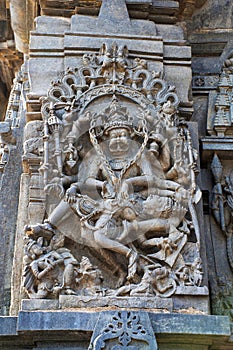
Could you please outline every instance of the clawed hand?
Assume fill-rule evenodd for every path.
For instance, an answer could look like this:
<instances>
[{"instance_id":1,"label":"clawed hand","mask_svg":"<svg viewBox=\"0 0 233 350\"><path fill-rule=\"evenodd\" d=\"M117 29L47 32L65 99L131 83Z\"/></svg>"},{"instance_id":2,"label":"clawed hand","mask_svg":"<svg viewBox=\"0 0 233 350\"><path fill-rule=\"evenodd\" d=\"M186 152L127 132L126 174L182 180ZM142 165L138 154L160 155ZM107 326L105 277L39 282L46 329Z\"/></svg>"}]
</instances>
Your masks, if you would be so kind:
<instances>
[{"instance_id":1,"label":"clawed hand","mask_svg":"<svg viewBox=\"0 0 233 350\"><path fill-rule=\"evenodd\" d=\"M177 201L181 201L183 199L188 199L189 197L189 192L185 189L182 187L180 187L175 193L175 198Z\"/></svg>"},{"instance_id":2,"label":"clawed hand","mask_svg":"<svg viewBox=\"0 0 233 350\"><path fill-rule=\"evenodd\" d=\"M76 195L77 191L76 187L73 186L69 188L66 192L65 198L64 200L70 204L75 203L76 201Z\"/></svg>"},{"instance_id":3,"label":"clawed hand","mask_svg":"<svg viewBox=\"0 0 233 350\"><path fill-rule=\"evenodd\" d=\"M120 197L123 199L128 199L129 197L128 191L129 193L129 187L127 183L125 182L123 182L121 186L120 193Z\"/></svg>"},{"instance_id":4,"label":"clawed hand","mask_svg":"<svg viewBox=\"0 0 233 350\"><path fill-rule=\"evenodd\" d=\"M102 190L102 194L103 198L114 198L115 196L115 194L114 189L112 185L106 181L103 183Z\"/></svg>"}]
</instances>

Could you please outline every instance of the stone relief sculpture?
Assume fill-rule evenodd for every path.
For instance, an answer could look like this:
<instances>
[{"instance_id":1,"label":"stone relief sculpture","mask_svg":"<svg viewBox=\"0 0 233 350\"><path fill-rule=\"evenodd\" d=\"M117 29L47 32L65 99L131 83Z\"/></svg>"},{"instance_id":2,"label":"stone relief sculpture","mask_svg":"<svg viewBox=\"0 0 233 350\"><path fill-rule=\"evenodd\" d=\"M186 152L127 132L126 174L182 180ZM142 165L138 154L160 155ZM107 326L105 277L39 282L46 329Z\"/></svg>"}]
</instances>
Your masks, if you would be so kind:
<instances>
[{"instance_id":1,"label":"stone relief sculpture","mask_svg":"<svg viewBox=\"0 0 233 350\"><path fill-rule=\"evenodd\" d=\"M200 192L196 184L196 154L188 127L178 116L178 99L174 89L161 78L159 73L150 71L145 60L129 58L127 46L105 43L98 54L84 54L82 65L73 70L69 69L50 89L47 98L42 101L44 157L40 170L45 192L47 196L47 209L43 223L26 225L24 286L30 298L56 297L60 294L124 296L149 296L170 297L179 289L201 286L203 273L200 252L200 234L195 205L200 200ZM76 243L72 250L64 247L69 238ZM78 245L86 248L84 257Z\"/></svg>"},{"instance_id":2,"label":"stone relief sculpture","mask_svg":"<svg viewBox=\"0 0 233 350\"><path fill-rule=\"evenodd\" d=\"M10 149L9 149L8 145L3 142L1 142L1 136L0 139L0 172L0 190L2 186L2 180L4 173L5 168L9 160Z\"/></svg>"},{"instance_id":3,"label":"stone relief sculpture","mask_svg":"<svg viewBox=\"0 0 233 350\"><path fill-rule=\"evenodd\" d=\"M22 118L20 118L20 108L21 104L20 100L20 96L25 94L28 89L28 78L26 74L24 64L20 70L15 77L13 81L13 86L9 97L9 101L7 107L5 120L1 121L0 128L0 189L2 188L2 184L5 171L10 158L11 150L16 147L16 137L17 129L22 122Z\"/></svg>"},{"instance_id":4,"label":"stone relief sculpture","mask_svg":"<svg viewBox=\"0 0 233 350\"><path fill-rule=\"evenodd\" d=\"M232 80L233 76L232 53L231 53L224 63L222 69L222 71L219 77L217 77L218 80L216 85L216 94L213 99L213 106L209 105L210 111L208 118L207 125L208 131L210 135L215 135L221 137L232 135L232 110L231 105L233 89L233 85Z\"/></svg>"},{"instance_id":5,"label":"stone relief sculpture","mask_svg":"<svg viewBox=\"0 0 233 350\"><path fill-rule=\"evenodd\" d=\"M219 158L217 154L215 154L212 161L211 166L212 173L214 178L215 184L212 191L212 199L211 204L213 215L215 219L218 223L220 227L226 238L226 244L228 261L231 269L233 272L233 254L232 245L233 223L232 219L233 201L233 174L231 170L230 174L224 177L223 174L223 167Z\"/></svg>"},{"instance_id":6,"label":"stone relief sculpture","mask_svg":"<svg viewBox=\"0 0 233 350\"><path fill-rule=\"evenodd\" d=\"M56 297L59 293L63 292L65 294L76 294L73 288L81 288L82 295L91 295L95 292L100 294L101 290L102 276L100 271L90 263L89 259L83 256L80 263L74 258L69 249L64 247L64 237L61 235L54 235L47 246L45 243L43 237L39 237L36 241L28 237L25 237L24 276L24 286L26 289L30 298L41 299L50 296Z\"/></svg>"},{"instance_id":7,"label":"stone relief sculpture","mask_svg":"<svg viewBox=\"0 0 233 350\"><path fill-rule=\"evenodd\" d=\"M8 162L9 156L9 149L7 145L3 143L1 143L0 146L0 165L1 169L3 166L3 169Z\"/></svg>"}]
</instances>

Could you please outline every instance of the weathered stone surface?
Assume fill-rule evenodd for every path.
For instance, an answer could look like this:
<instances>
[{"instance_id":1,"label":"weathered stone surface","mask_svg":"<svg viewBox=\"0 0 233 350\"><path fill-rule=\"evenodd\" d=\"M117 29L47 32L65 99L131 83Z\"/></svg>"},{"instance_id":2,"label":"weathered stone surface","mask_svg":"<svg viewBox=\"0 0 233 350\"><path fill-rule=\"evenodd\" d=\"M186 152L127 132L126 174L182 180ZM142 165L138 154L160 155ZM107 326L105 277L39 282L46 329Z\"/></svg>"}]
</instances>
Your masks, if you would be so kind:
<instances>
[{"instance_id":1,"label":"weathered stone surface","mask_svg":"<svg viewBox=\"0 0 233 350\"><path fill-rule=\"evenodd\" d=\"M63 333L69 331L93 331L93 330L98 319L99 314L94 312L90 313L86 312L68 312L64 311L52 312L26 312L20 311L18 318L18 332L24 332L28 331L32 332L37 331L62 331Z\"/></svg>"},{"instance_id":2,"label":"weathered stone surface","mask_svg":"<svg viewBox=\"0 0 233 350\"><path fill-rule=\"evenodd\" d=\"M40 310L38 311L47 310L57 310L60 308L59 305L59 301L57 300L38 300L40 299L35 300L31 300L23 299L22 301L21 310L24 311L31 311ZM73 307L73 305L71 306L70 304L70 307Z\"/></svg>"},{"instance_id":3,"label":"weathered stone surface","mask_svg":"<svg viewBox=\"0 0 233 350\"><path fill-rule=\"evenodd\" d=\"M37 13L37 9L32 0L26 1L24 0L20 2L17 0L10 0L11 20L11 24L14 31L15 38L16 44L18 50L24 53L28 53L29 33L33 26L33 22L35 17ZM25 22L25 15L27 19Z\"/></svg>"},{"instance_id":4,"label":"weathered stone surface","mask_svg":"<svg viewBox=\"0 0 233 350\"><path fill-rule=\"evenodd\" d=\"M125 308L130 309L134 308L143 309L162 309L172 311L173 307L173 303L172 299L167 299L152 297L133 297L129 298L125 297L107 297L99 298L72 296L63 296L61 295L59 299L59 305L61 309L69 309L70 307L77 308L96 308L94 307Z\"/></svg>"},{"instance_id":5,"label":"weathered stone surface","mask_svg":"<svg viewBox=\"0 0 233 350\"><path fill-rule=\"evenodd\" d=\"M205 6L194 12L192 19L192 23L190 20L189 24L193 31L196 30L203 28L207 29L214 28L220 28L218 29L227 28L231 28L231 8L232 4L231 4L226 0L222 0L220 4L217 0L213 0L211 1L207 1Z\"/></svg>"},{"instance_id":6,"label":"weathered stone surface","mask_svg":"<svg viewBox=\"0 0 233 350\"><path fill-rule=\"evenodd\" d=\"M24 227L28 221L28 216L27 209L29 197L29 191L30 179L28 174L22 174L20 186L21 188L21 193L19 201L18 223L16 231L14 252L14 258L12 275L11 290L11 315L17 315L20 307L20 303L22 298L23 298L24 294L21 287L22 263L23 257L23 235Z\"/></svg>"},{"instance_id":7,"label":"weathered stone surface","mask_svg":"<svg viewBox=\"0 0 233 350\"><path fill-rule=\"evenodd\" d=\"M96 326L101 313L91 312L66 312L20 312L17 321L17 317L0 317L1 335L5 336L0 338L0 343L1 349L7 350L16 348L25 350L26 348L41 349L73 349L75 344L75 349L87 349L90 342L92 333ZM211 344L219 344L221 340L226 349L230 349L231 344L224 342L230 334L230 329L227 317L194 315L149 313L148 315L160 349L179 349L184 345L186 350L193 350L193 344L190 344L190 337L192 337L192 343L195 342L195 349L204 349ZM105 326L107 320L110 319L116 313L111 311L104 313L102 320ZM149 322L143 323L144 317L141 319L143 325L146 329ZM218 345L213 349L221 349Z\"/></svg>"},{"instance_id":8,"label":"weathered stone surface","mask_svg":"<svg viewBox=\"0 0 233 350\"><path fill-rule=\"evenodd\" d=\"M105 26L105 21L109 27L109 23L113 24L113 27L115 27L119 24L123 25L127 28L130 23L130 21L125 1L123 0L113 0L110 2L106 0L102 0L102 6L101 6L98 18L98 20L101 24L101 25ZM123 28L119 29L122 30Z\"/></svg>"},{"instance_id":9,"label":"weathered stone surface","mask_svg":"<svg viewBox=\"0 0 233 350\"><path fill-rule=\"evenodd\" d=\"M121 309L119 308L136 309L152 309L170 311L170 312L179 310L197 313L199 312L209 314L208 291L206 287L203 291L203 296L199 290L198 292L199 296L195 298L194 291L190 289L189 294L178 288L175 296L169 299L152 297L133 297L129 298L125 297L104 297L100 298L96 297L74 296L60 295L59 300L23 300L21 309L24 311L47 310L56 310L60 309L62 310L86 308L86 309L103 308L114 308Z\"/></svg>"},{"instance_id":10,"label":"weathered stone surface","mask_svg":"<svg viewBox=\"0 0 233 350\"><path fill-rule=\"evenodd\" d=\"M160 334L165 333L198 335L203 334L203 335L230 336L230 329L228 317L195 315L169 314L149 313L150 320L152 324L153 329L156 334ZM67 312L63 311L61 312L20 312L18 322L18 332L33 331L39 331L37 330L46 331L52 330L73 331L93 331L99 316L99 313L91 312L93 313L83 312ZM109 311L110 315L114 312Z\"/></svg>"},{"instance_id":11,"label":"weathered stone surface","mask_svg":"<svg viewBox=\"0 0 233 350\"><path fill-rule=\"evenodd\" d=\"M206 286L202 287L181 286L179 286L176 291L176 294L179 295L194 295L198 294L199 295L208 296L209 294L208 288Z\"/></svg>"},{"instance_id":12,"label":"weathered stone surface","mask_svg":"<svg viewBox=\"0 0 233 350\"><path fill-rule=\"evenodd\" d=\"M171 25L170 26L160 25L156 26L153 22L129 20L129 26L115 25L106 22L103 26L105 12L110 16L110 9L114 12L112 7L109 8L106 2L106 8L99 19L94 18L81 15L75 15L68 19L53 18L46 16L38 17L37 22L36 31L33 32L30 47L31 53L31 57L29 69L31 77L32 87L32 92L36 95L41 95L48 89L50 82L56 74L60 73L68 67L77 67L78 63L78 59L84 52L83 47L92 51L97 50L103 44L103 36L107 31L109 36L105 38L105 42L115 41L119 44L127 45L130 50L134 51L137 56L153 58L152 70L164 72L166 77L171 83L176 85L180 99L186 102L190 99L188 93L191 82L190 58L191 56L190 49L185 45L183 33L180 27ZM120 13L126 13L126 18L128 15L124 7ZM166 44L169 42L174 43L172 46ZM180 41L178 49L176 40ZM56 61L53 53L56 51ZM177 75L181 76L177 82ZM39 69L42 74L37 74ZM52 26L54 32L50 32ZM162 61L164 55L164 65ZM174 63L174 56L176 59Z\"/></svg>"},{"instance_id":13,"label":"weathered stone surface","mask_svg":"<svg viewBox=\"0 0 233 350\"><path fill-rule=\"evenodd\" d=\"M2 239L2 243L0 247L0 299L4 301L1 305L1 315L7 315L9 311L10 301L11 279L11 274L13 261L12 257L14 253L14 242L18 208L20 181L20 177L22 170L21 164L22 146L22 127L16 130L17 144L15 145L11 145L9 160L5 167L1 180L0 212L1 219L0 232ZM23 126L23 117L21 122Z\"/></svg>"},{"instance_id":14,"label":"weathered stone surface","mask_svg":"<svg viewBox=\"0 0 233 350\"><path fill-rule=\"evenodd\" d=\"M173 299L173 310L184 312L197 313L199 312L205 314L209 314L210 312L209 301L209 297L207 296L199 296L201 295L196 296L192 295L193 296L181 295L175 295Z\"/></svg>"},{"instance_id":15,"label":"weathered stone surface","mask_svg":"<svg viewBox=\"0 0 233 350\"><path fill-rule=\"evenodd\" d=\"M12 336L17 334L17 317L13 317L7 316L9 317L0 317L0 336Z\"/></svg>"},{"instance_id":16,"label":"weathered stone surface","mask_svg":"<svg viewBox=\"0 0 233 350\"><path fill-rule=\"evenodd\" d=\"M9 122L0 122L0 134L5 133L11 132L10 131L10 126Z\"/></svg>"},{"instance_id":17,"label":"weathered stone surface","mask_svg":"<svg viewBox=\"0 0 233 350\"><path fill-rule=\"evenodd\" d=\"M14 36L10 23L10 14L9 3L6 3L6 1L1 1L0 6L0 102L1 100L0 108L0 121L4 120L6 108L8 103L9 94L11 89L13 79L20 67L23 62L22 55L17 51L15 47Z\"/></svg>"},{"instance_id":18,"label":"weathered stone surface","mask_svg":"<svg viewBox=\"0 0 233 350\"><path fill-rule=\"evenodd\" d=\"M158 334L163 332L168 334L173 333L179 334L183 333L195 335L195 334L199 335L203 334L210 335L219 334L226 335L230 333L228 318L223 316L221 317L217 316L195 315L173 314L164 314L148 313L155 333Z\"/></svg>"},{"instance_id":19,"label":"weathered stone surface","mask_svg":"<svg viewBox=\"0 0 233 350\"><path fill-rule=\"evenodd\" d=\"M165 1L131 0L126 0L126 2L131 18L151 19L157 23L175 23L177 20L177 16L182 14L183 17L187 17L191 15L195 8L194 5L190 6L187 0L182 1L181 7L179 10L179 1ZM25 1L15 0L11 2L11 11L15 18L11 22L16 34L17 47L24 52L27 50L29 32L32 27L33 20L37 14L37 8L34 6L32 1L27 2ZM100 1L69 1L69 3L62 1L55 2L50 0L44 0L39 2L39 7L42 15L45 15L61 17L70 17L76 13L87 15L93 15L97 17L101 3ZM23 21L22 10L26 13L30 19L27 24ZM195 5L198 7L201 5Z\"/></svg>"}]
</instances>

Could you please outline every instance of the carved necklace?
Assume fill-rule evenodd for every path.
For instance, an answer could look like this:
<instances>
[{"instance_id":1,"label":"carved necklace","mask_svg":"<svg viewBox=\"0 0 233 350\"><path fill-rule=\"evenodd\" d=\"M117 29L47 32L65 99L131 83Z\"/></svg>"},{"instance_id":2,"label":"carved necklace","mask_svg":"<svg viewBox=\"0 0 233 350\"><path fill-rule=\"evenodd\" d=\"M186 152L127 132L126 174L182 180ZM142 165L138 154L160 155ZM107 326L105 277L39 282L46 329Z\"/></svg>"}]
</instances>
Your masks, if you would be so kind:
<instances>
[{"instance_id":1,"label":"carved necklace","mask_svg":"<svg viewBox=\"0 0 233 350\"><path fill-rule=\"evenodd\" d=\"M123 168L127 166L128 161L127 160L119 159L113 159L109 160L109 163L111 167L114 171L119 171L123 169Z\"/></svg>"},{"instance_id":2,"label":"carved necklace","mask_svg":"<svg viewBox=\"0 0 233 350\"><path fill-rule=\"evenodd\" d=\"M122 165L119 165L120 174L117 177L115 173L114 175L114 170L118 170L117 169L113 169L110 164L110 161L107 160L106 156L101 149L98 143L95 133L95 128L93 127L89 129L90 140L100 158L105 169L108 174L110 180L114 185L118 184L119 185L120 184L123 177L123 176L126 172L133 164L137 162L144 150L148 141L148 134L146 126L144 126L143 129L144 139L142 144L139 150L135 156L134 157L134 158L129 161L120 161Z\"/></svg>"}]
</instances>

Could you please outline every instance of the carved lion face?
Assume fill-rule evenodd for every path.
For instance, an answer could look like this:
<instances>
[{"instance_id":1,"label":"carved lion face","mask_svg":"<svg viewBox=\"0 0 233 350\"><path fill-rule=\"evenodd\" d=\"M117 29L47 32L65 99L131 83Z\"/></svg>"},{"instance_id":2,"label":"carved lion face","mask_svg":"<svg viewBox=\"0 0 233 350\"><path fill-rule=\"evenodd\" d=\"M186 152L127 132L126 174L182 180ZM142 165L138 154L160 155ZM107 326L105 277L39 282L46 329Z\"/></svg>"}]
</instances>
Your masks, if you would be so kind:
<instances>
[{"instance_id":1,"label":"carved lion face","mask_svg":"<svg viewBox=\"0 0 233 350\"><path fill-rule=\"evenodd\" d=\"M126 128L120 127L122 128L115 128L109 131L109 148L110 152L115 153L124 153L128 151L129 147L129 139L130 139L128 130Z\"/></svg>"}]
</instances>

